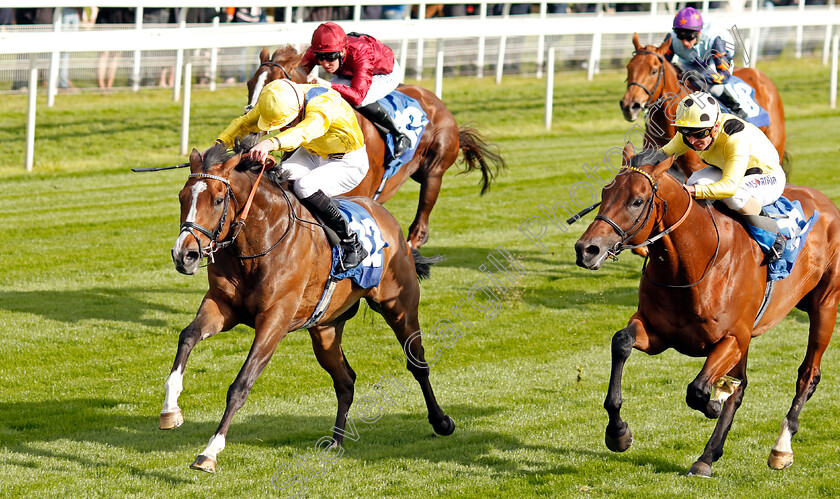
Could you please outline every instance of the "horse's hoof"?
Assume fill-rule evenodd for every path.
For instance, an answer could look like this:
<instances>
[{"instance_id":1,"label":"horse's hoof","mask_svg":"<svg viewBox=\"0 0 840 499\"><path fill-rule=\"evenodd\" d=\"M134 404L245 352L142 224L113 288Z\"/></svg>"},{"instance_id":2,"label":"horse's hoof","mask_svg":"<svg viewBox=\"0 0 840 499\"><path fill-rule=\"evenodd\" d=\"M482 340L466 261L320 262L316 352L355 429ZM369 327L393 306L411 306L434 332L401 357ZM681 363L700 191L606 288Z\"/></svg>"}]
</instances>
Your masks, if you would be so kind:
<instances>
[{"instance_id":1,"label":"horse's hoof","mask_svg":"<svg viewBox=\"0 0 840 499\"><path fill-rule=\"evenodd\" d=\"M217 464L216 460L207 457L200 454L190 466L191 469L200 470L210 473L215 473L217 468Z\"/></svg>"},{"instance_id":2,"label":"horse's hoof","mask_svg":"<svg viewBox=\"0 0 840 499\"><path fill-rule=\"evenodd\" d=\"M167 413L161 413L160 418L159 428L163 430L174 429L182 425L184 420L181 410L176 410L178 411Z\"/></svg>"},{"instance_id":3,"label":"horse's hoof","mask_svg":"<svg viewBox=\"0 0 840 499\"><path fill-rule=\"evenodd\" d=\"M453 419L449 415L444 415L444 418L439 424L433 425L434 430L438 435L442 436L446 436L450 435L454 432L456 425Z\"/></svg>"},{"instance_id":4,"label":"horse's hoof","mask_svg":"<svg viewBox=\"0 0 840 499\"><path fill-rule=\"evenodd\" d=\"M691 467L686 476L697 476L707 478L711 478L712 474L712 470L711 465L701 461L696 461Z\"/></svg>"},{"instance_id":5,"label":"horse's hoof","mask_svg":"<svg viewBox=\"0 0 840 499\"><path fill-rule=\"evenodd\" d=\"M605 443L609 450L616 452L623 452L630 448L633 440L632 432L627 428L625 428L625 432L622 434L615 437L611 436L608 431L605 435Z\"/></svg>"},{"instance_id":6,"label":"horse's hoof","mask_svg":"<svg viewBox=\"0 0 840 499\"><path fill-rule=\"evenodd\" d=\"M781 470L790 467L793 463L793 453L785 451L779 451L772 449L768 461L768 466L773 469Z\"/></svg>"}]
</instances>

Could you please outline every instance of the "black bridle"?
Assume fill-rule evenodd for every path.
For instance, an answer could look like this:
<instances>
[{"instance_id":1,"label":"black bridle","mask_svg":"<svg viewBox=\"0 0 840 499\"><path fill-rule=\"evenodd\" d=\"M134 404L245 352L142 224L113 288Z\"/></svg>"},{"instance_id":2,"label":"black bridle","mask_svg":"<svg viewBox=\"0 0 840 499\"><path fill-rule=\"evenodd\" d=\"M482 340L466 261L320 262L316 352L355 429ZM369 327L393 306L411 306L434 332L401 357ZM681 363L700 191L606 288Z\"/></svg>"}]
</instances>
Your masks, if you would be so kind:
<instances>
[{"instance_id":1,"label":"black bridle","mask_svg":"<svg viewBox=\"0 0 840 499\"><path fill-rule=\"evenodd\" d=\"M291 77L285 68L285 67L279 64L269 60L262 63L261 63L259 67L267 66L270 67L279 67L282 71L286 78L287 79L291 80L292 78Z\"/></svg>"},{"instance_id":2,"label":"black bridle","mask_svg":"<svg viewBox=\"0 0 840 499\"><path fill-rule=\"evenodd\" d=\"M222 214L216 226L212 231L197 223L188 221L182 222L180 226L180 233L187 231L195 239L200 249L202 257L210 257L212 263L214 261L213 254L217 251L226 247L232 243L238 234L239 230L236 230L232 238L219 242L218 239L226 224L230 204L230 200L233 199L235 213L238 208L238 204L232 190L229 180L223 177L204 173L192 173L187 178L202 178L213 179L224 183L226 187ZM195 231L197 231L206 236L210 241L207 247L202 247L200 239Z\"/></svg>"},{"instance_id":3,"label":"black bridle","mask_svg":"<svg viewBox=\"0 0 840 499\"><path fill-rule=\"evenodd\" d=\"M234 207L234 214L238 214L238 203L234 195L229 180L223 177L202 173L192 173L187 178L204 178L213 179L224 183L226 187L223 212L216 226L212 231L199 224L192 222L183 222L180 227L180 232L186 231L193 236L200 249L201 256L210 258L211 263L214 263L214 253L231 245L236 239L245 224L244 220L235 221L233 230L229 232L229 237L219 242L218 238L226 225L230 200L233 199ZM235 255L240 259L254 259L264 256L276 248L287 236L291 232L292 221L296 219L303 222L312 222L300 219L295 215L292 204L285 189L280 188L288 207L289 221L285 231L271 247L257 254L251 255ZM201 242L195 231L199 232L211 240L206 247L201 247Z\"/></svg>"},{"instance_id":4,"label":"black bridle","mask_svg":"<svg viewBox=\"0 0 840 499\"><path fill-rule=\"evenodd\" d=\"M608 250L608 257L617 260L617 255L626 249L633 249L646 246L654 241L650 239L638 245L629 245L625 243L633 238L646 226L652 212L654 204L654 200L658 195L658 185L647 172L631 166L622 169L639 173L646 177L652 188L652 193L645 203L645 208L627 230L622 229L617 223L600 213L595 216L595 220L602 220L612 227L619 236L621 240L615 244L611 250ZM661 221L667 211L667 203L664 199L660 198L666 206L658 223Z\"/></svg>"},{"instance_id":5,"label":"black bridle","mask_svg":"<svg viewBox=\"0 0 840 499\"><path fill-rule=\"evenodd\" d=\"M649 89L640 83L634 81L627 84L627 88L635 85L643 89L648 96L648 101L643 105L646 108L655 102L653 97L657 90L663 82L666 61L662 55L657 52L640 49L633 52L634 57L639 54L648 54L656 56L661 62L657 75L656 81L652 89Z\"/></svg>"},{"instance_id":6,"label":"black bridle","mask_svg":"<svg viewBox=\"0 0 840 499\"><path fill-rule=\"evenodd\" d=\"M604 221L612 227L622 239L614 245L612 249L607 251L608 257L617 260L617 254L626 249L634 249L647 246L659 240L674 230L685 221L693 205L693 199L683 184L683 188L690 197L687 210L677 222L654 236L648 238L643 242L637 245L631 245L625 244L646 226L653 208L655 198L659 198L663 204L662 216L655 223L659 224L664 220L668 205L666 200L658 195L658 185L648 173L640 169L628 165L622 169L642 174L650 183L653 192L646 202L646 209L638 216L629 229L625 231L614 221L599 213L594 219ZM720 235L714 215L711 210L711 204L707 202L706 207L714 225L717 237L716 249L712 259L701 278L692 284L680 285L674 285L655 281L646 274L646 269L649 259L649 254L645 258L642 268L642 275L654 285L667 288L690 288L702 282L708 275L715 263L720 249ZM638 223L638 228L634 229Z\"/></svg>"}]
</instances>

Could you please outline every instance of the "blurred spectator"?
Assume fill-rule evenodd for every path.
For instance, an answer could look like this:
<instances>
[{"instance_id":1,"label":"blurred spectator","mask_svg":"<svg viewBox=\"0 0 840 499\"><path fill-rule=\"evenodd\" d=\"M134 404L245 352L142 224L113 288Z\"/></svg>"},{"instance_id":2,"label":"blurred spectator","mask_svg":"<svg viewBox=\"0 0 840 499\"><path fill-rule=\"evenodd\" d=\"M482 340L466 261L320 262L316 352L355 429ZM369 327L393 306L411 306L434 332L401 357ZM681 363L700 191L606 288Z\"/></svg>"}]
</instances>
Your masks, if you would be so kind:
<instances>
[{"instance_id":1,"label":"blurred spectator","mask_svg":"<svg viewBox=\"0 0 840 499\"><path fill-rule=\"evenodd\" d=\"M519 4L510 4L509 15L525 15L531 13L531 4L517 3ZM504 14L504 9L506 4L493 4L489 6L488 15L498 16Z\"/></svg>"},{"instance_id":2,"label":"blurred spectator","mask_svg":"<svg viewBox=\"0 0 840 499\"><path fill-rule=\"evenodd\" d=\"M154 71L156 68L148 62L144 64L144 74L141 81L141 86L147 86L156 84L162 87L172 87L174 78L174 68L165 66L160 68L159 72ZM155 28L175 22L173 8L158 8L152 7L143 9L143 22L144 28ZM207 9L190 9L188 12L188 22L191 15L195 12L199 12Z\"/></svg>"},{"instance_id":3,"label":"blurred spectator","mask_svg":"<svg viewBox=\"0 0 840 499\"><path fill-rule=\"evenodd\" d=\"M83 11L83 7L67 7L62 9L61 28L62 31L78 31L81 18ZM63 89L68 89L73 87L70 77L70 58L71 54L68 51L61 54L58 79L58 88Z\"/></svg>"},{"instance_id":4,"label":"blurred spectator","mask_svg":"<svg viewBox=\"0 0 840 499\"><path fill-rule=\"evenodd\" d=\"M99 58L97 76L99 88L112 88L115 79L117 67L117 52L102 51ZM111 8L103 7L98 10L95 24L133 24L135 21L135 8Z\"/></svg>"},{"instance_id":5,"label":"blurred spectator","mask_svg":"<svg viewBox=\"0 0 840 499\"><path fill-rule=\"evenodd\" d=\"M14 11L14 20L16 25L52 24L54 8L15 8ZM15 80L12 85L12 90L24 89L28 88L28 70L15 71ZM24 54L19 54L16 58L20 61L29 61L30 55ZM44 76L43 71L39 71L39 79L43 80ZM37 57L40 59L46 56L42 54ZM26 68L28 64L23 63Z\"/></svg>"},{"instance_id":6,"label":"blurred spectator","mask_svg":"<svg viewBox=\"0 0 840 499\"><path fill-rule=\"evenodd\" d=\"M233 48L231 53L236 54L236 70L235 74L229 74L225 81L227 83L246 82L251 76L248 72L248 65L249 61L259 60L256 56L256 51L247 47ZM228 8L226 12L230 21L234 23L263 23L267 21L266 14L262 8L258 7L252 7L248 8Z\"/></svg>"},{"instance_id":7,"label":"blurred spectator","mask_svg":"<svg viewBox=\"0 0 840 499\"><path fill-rule=\"evenodd\" d=\"M10 8L0 8L0 25L10 25L14 23L14 9Z\"/></svg>"},{"instance_id":8,"label":"blurred spectator","mask_svg":"<svg viewBox=\"0 0 840 499\"><path fill-rule=\"evenodd\" d=\"M388 19L395 20L402 19L405 17L407 10L407 5L386 5L382 7L382 19Z\"/></svg>"}]
</instances>

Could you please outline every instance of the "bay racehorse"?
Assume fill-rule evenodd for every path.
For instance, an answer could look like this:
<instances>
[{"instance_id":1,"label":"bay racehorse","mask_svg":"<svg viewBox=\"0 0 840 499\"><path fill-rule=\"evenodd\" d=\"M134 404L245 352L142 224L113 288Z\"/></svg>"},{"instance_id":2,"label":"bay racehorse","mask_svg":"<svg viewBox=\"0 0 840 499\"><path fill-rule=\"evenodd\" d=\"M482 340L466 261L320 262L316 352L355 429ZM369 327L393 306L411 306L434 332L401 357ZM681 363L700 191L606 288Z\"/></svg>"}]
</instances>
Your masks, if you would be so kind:
<instances>
[{"instance_id":1,"label":"bay racehorse","mask_svg":"<svg viewBox=\"0 0 840 499\"><path fill-rule=\"evenodd\" d=\"M782 469L793 463L791 438L799 429L799 416L805 402L813 395L821 376L820 363L834 330L840 293L840 211L827 197L814 189L787 184L784 194L788 199L800 201L807 218L817 209L820 214L789 276L775 283L768 303L763 304L767 285L767 267L760 264L765 256L740 223L706 202L694 201L681 183L665 172L674 160L670 158L655 166L640 160L638 168L625 166L603 190L599 213L575 245L578 266L597 271L605 260L630 247L649 244L650 258L642 268L638 307L626 327L613 336L609 387L604 405L609 417L605 439L608 449L620 452L629 449L633 436L626 422L620 417L622 370L633 348L654 356L671 347L684 355L707 358L701 371L687 387L686 404L718 422L702 454L690 468L689 475L712 476L712 463L721 457L725 440L747 385L746 366L750 340L762 334L783 319L795 306L808 314L811 324L805 357L799 368L794 400L781 425L781 431L768 459L769 467ZM716 385L733 392L729 398L712 396Z\"/></svg>"},{"instance_id":2,"label":"bay racehorse","mask_svg":"<svg viewBox=\"0 0 840 499\"><path fill-rule=\"evenodd\" d=\"M488 190L496 174L506 166L504 160L494 147L485 142L481 135L471 126L459 127L453 115L433 92L419 86L401 85L398 90L417 100L427 115L428 123L412 159L387 181L380 193L374 198L383 204L394 195L409 177L421 185L416 216L409 228L407 239L412 248L419 248L429 239L429 217L439 195L444 174L462 152L466 168L464 172L479 170L482 176L481 191L482 195ZM306 83L306 76L298 68L303 55L288 45L276 50L270 58L267 47L260 52L260 65L248 83L249 101L246 112L254 106L264 85L276 79L287 78L299 83ZM385 157L386 145L376 127L357 112L357 117L364 134L369 158L369 171L362 183L346 194L374 197L379 190L385 169Z\"/></svg>"},{"instance_id":3,"label":"bay racehorse","mask_svg":"<svg viewBox=\"0 0 840 499\"><path fill-rule=\"evenodd\" d=\"M665 41L658 47L652 45L642 46L639 41L638 34L634 33L632 41L635 49L633 56L627 66L627 89L619 104L626 121L634 121L643 110L647 110L644 147L662 147L676 135L673 123L677 105L682 98L695 90L691 85L696 85L695 79L690 78L674 65L664 59L663 54L667 53L669 41ZM790 173L789 167L790 159L785 152L785 129L784 110L781 98L774 84L766 75L754 68L737 68L733 74L748 83L755 91L755 101L770 113L770 126L760 128L775 146L786 172ZM676 159L676 165L687 178L695 171L706 166L692 150Z\"/></svg>"},{"instance_id":4,"label":"bay racehorse","mask_svg":"<svg viewBox=\"0 0 840 499\"><path fill-rule=\"evenodd\" d=\"M195 274L203 257L210 257L208 268L209 287L194 319L180 334L175 362L165 385L166 394L160 419L161 430L179 427L184 419L177 402L188 357L197 342L243 323L255 329L254 341L242 367L228 391L225 412L207 447L190 466L213 473L234 414L244 404L252 386L287 333L305 327L309 332L317 361L332 377L339 406L331 445L341 446L348 412L353 399L355 375L340 346L345 322L354 315L362 298L385 319L412 360L406 364L420 385L427 406L429 422L440 436L453 433L455 424L439 407L429 381L429 372L419 337L418 306L420 295L418 276L428 277L429 265L437 260L423 258L403 240L400 225L381 205L365 197L352 198L375 218L385 242L382 277L379 285L365 290L345 279L336 283L332 300L318 321L310 323L327 281L332 257L326 236L295 196L284 187L265 180L260 174L243 167L242 152L233 154L216 144L203 155L194 149L190 156L190 175L179 195L181 207L181 231L171 253L177 271L189 275Z\"/></svg>"}]
</instances>

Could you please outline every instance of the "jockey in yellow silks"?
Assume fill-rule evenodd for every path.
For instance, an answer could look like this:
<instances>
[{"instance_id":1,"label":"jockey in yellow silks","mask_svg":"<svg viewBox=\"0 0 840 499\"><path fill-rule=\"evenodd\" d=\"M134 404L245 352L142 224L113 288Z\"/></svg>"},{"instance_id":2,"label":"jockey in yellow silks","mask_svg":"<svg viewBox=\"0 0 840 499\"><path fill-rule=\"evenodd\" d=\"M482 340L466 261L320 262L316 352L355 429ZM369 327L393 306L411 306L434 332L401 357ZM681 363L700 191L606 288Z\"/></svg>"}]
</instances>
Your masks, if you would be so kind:
<instances>
[{"instance_id":1,"label":"jockey in yellow silks","mask_svg":"<svg viewBox=\"0 0 840 499\"><path fill-rule=\"evenodd\" d=\"M693 173L686 183L688 192L697 199L721 200L727 207L742 215L748 223L776 234L776 240L767 255L767 264L777 260L784 250L785 239L779 232L777 222L763 213L763 206L775 203L783 193L786 181L785 173L781 167L777 150L762 131L753 125L733 115L721 113L718 103L709 93L695 92L682 99L678 105L674 122L677 132L674 138L659 150L661 160L668 156L679 156L691 149L709 166Z\"/></svg>"},{"instance_id":2,"label":"jockey in yellow silks","mask_svg":"<svg viewBox=\"0 0 840 499\"><path fill-rule=\"evenodd\" d=\"M316 85L296 84L283 78L266 84L260 94L257 106L246 114L237 118L218 136L217 141L229 147L237 139L250 133L282 130L269 139L260 142L250 150L251 159L262 162L273 151L296 151L281 164L290 181L294 181L294 191L310 210L315 211L341 239L344 269L356 267L368 254L330 198L348 192L361 183L368 171L369 163L363 135L353 109L336 91Z\"/></svg>"}]
</instances>

